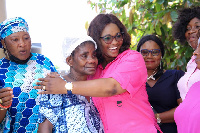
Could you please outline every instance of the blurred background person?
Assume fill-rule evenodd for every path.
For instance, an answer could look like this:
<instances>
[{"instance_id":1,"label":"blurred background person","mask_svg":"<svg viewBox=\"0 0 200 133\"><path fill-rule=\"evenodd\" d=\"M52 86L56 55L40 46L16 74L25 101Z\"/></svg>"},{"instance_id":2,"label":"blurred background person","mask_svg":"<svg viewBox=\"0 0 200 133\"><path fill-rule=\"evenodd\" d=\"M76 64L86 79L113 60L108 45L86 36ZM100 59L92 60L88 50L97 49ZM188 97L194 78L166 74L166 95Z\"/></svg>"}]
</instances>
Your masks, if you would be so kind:
<instances>
[{"instance_id":1,"label":"blurred background person","mask_svg":"<svg viewBox=\"0 0 200 133\"><path fill-rule=\"evenodd\" d=\"M37 95L38 90L33 89L38 78L45 77L47 73L55 72L56 70L52 63L49 59L42 55L35 53L31 53L31 39L29 34L29 30L27 22L20 17L13 18L7 19L0 24L0 47L3 47L6 57L1 59L0 60L0 108L1 106L0 115L1 131L5 133L10 132L26 133L28 132L37 133L38 125L38 120L39 100L38 93Z\"/></svg>"},{"instance_id":2,"label":"blurred background person","mask_svg":"<svg viewBox=\"0 0 200 133\"><path fill-rule=\"evenodd\" d=\"M173 37L183 44L187 41L187 42L194 50L197 48L198 40L197 35L198 31L200 28L200 7L198 6L196 7L194 6L190 8L184 8L179 10L178 13L178 18L177 20L173 26ZM184 100L187 93L192 84L200 80L200 78L198 78L200 74L200 70L198 69L196 64L194 55L193 55L187 65L187 71L183 77L179 80L178 84L178 88L180 92L180 97L181 95L182 100Z\"/></svg>"},{"instance_id":3,"label":"blurred background person","mask_svg":"<svg viewBox=\"0 0 200 133\"><path fill-rule=\"evenodd\" d=\"M180 70L163 70L162 56L163 57L164 57L165 49L164 51L164 46L162 42L157 36L153 35L147 35L142 37L137 46L137 51L141 53L144 59L146 65L148 76L146 84L147 92L147 93L149 97L149 101L151 105L156 112L155 113L155 117L157 118L157 122L158 122L163 133L177 133L177 129L176 125L174 121L174 112L176 108L182 101L180 97L180 94L177 87L177 83L180 78L184 75L184 72Z\"/></svg>"}]
</instances>

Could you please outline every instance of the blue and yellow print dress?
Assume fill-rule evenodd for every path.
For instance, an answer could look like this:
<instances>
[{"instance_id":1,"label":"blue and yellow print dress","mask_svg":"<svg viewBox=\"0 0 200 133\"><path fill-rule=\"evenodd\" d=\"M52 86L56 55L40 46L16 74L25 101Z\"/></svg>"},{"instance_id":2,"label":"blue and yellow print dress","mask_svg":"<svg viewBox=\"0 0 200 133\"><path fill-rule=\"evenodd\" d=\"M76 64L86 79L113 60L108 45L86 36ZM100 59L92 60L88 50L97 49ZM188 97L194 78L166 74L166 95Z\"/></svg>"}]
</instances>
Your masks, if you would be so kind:
<instances>
[{"instance_id":1,"label":"blue and yellow print dress","mask_svg":"<svg viewBox=\"0 0 200 133\"><path fill-rule=\"evenodd\" d=\"M11 61L4 58L3 57L0 61L0 88L11 87L13 90L13 94L14 96L11 107L8 110L6 116L4 120L0 125L0 132L7 133L7 132L20 133L37 133L38 125L38 118L39 104L40 104L39 100L41 95L38 95L37 92L42 90L37 90L33 89L33 85L34 87L39 78L45 77L47 73L53 72L57 71L56 70L52 63L49 59L42 55L36 53L32 53L32 56L29 61L25 64L16 64L15 62L11 62Z\"/></svg>"}]
</instances>

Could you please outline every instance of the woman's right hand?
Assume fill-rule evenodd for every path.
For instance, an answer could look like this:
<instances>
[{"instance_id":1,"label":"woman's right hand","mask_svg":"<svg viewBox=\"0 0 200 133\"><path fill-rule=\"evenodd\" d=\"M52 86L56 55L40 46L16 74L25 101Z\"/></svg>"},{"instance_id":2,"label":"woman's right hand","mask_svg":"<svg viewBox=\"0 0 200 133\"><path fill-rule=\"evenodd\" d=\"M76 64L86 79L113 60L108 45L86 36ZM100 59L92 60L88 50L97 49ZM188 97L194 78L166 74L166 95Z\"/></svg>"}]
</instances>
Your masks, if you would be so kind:
<instances>
[{"instance_id":1,"label":"woman's right hand","mask_svg":"<svg viewBox=\"0 0 200 133\"><path fill-rule=\"evenodd\" d=\"M9 106L12 102L12 98L14 97L13 93L13 89L9 88L11 87L7 87L5 88L1 88L0 91L0 97L1 101L0 99L0 104L3 106Z\"/></svg>"},{"instance_id":2,"label":"woman's right hand","mask_svg":"<svg viewBox=\"0 0 200 133\"><path fill-rule=\"evenodd\" d=\"M34 89L41 89L45 91L42 91L38 92L38 94L67 94L67 91L65 87L66 81L63 80L60 76L60 75L54 72L55 73L52 73L48 74L45 78L41 78L37 79L40 81L36 83L38 86L34 86Z\"/></svg>"}]
</instances>

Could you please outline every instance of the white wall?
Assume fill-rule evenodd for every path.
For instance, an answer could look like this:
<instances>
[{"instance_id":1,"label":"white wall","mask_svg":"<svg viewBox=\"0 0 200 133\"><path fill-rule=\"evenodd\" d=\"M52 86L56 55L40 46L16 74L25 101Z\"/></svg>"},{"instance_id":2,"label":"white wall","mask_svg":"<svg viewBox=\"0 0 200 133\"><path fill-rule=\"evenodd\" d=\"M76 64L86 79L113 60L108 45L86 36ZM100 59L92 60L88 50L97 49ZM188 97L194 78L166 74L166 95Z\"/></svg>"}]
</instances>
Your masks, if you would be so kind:
<instances>
[{"instance_id":1,"label":"white wall","mask_svg":"<svg viewBox=\"0 0 200 133\"><path fill-rule=\"evenodd\" d=\"M64 36L70 36L73 34L79 34L83 33L86 34L85 26L85 22L88 21L90 22L96 15L95 11L92 10L89 4L87 4L87 0L6 0L7 16L8 18L13 17L20 16L24 18L28 22L30 30L30 34L32 39L32 43L42 43L42 53L46 56L51 59L54 64L60 67L64 66L65 67L62 63L62 56L61 47Z\"/></svg>"},{"instance_id":2,"label":"white wall","mask_svg":"<svg viewBox=\"0 0 200 133\"><path fill-rule=\"evenodd\" d=\"M6 7L5 4L6 6L5 0L0 0L0 23L6 19ZM4 57L5 56L3 52L3 49L0 48L0 58Z\"/></svg>"}]
</instances>

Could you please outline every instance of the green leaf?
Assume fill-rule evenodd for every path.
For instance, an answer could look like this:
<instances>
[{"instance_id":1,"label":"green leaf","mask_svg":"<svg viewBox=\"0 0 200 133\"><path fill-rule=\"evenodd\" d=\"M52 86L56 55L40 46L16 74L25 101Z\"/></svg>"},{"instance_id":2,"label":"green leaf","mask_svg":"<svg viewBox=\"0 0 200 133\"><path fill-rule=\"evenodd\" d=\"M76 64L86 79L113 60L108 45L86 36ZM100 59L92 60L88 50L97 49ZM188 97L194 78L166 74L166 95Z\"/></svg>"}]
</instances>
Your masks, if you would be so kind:
<instances>
[{"instance_id":1,"label":"green leaf","mask_svg":"<svg viewBox=\"0 0 200 133\"><path fill-rule=\"evenodd\" d=\"M178 59L177 62L178 66L182 66L183 64L182 60Z\"/></svg>"},{"instance_id":2,"label":"green leaf","mask_svg":"<svg viewBox=\"0 0 200 133\"><path fill-rule=\"evenodd\" d=\"M160 12L162 7L161 4L156 4L156 11L159 12Z\"/></svg>"},{"instance_id":3,"label":"green leaf","mask_svg":"<svg viewBox=\"0 0 200 133\"><path fill-rule=\"evenodd\" d=\"M173 11L170 13L172 20L172 21L176 21L178 17L178 16L177 12Z\"/></svg>"},{"instance_id":4,"label":"green leaf","mask_svg":"<svg viewBox=\"0 0 200 133\"><path fill-rule=\"evenodd\" d=\"M175 66L175 62L172 62L170 65L171 68L174 68Z\"/></svg>"},{"instance_id":5,"label":"green leaf","mask_svg":"<svg viewBox=\"0 0 200 133\"><path fill-rule=\"evenodd\" d=\"M156 0L156 3L161 4L163 4L165 0Z\"/></svg>"},{"instance_id":6,"label":"green leaf","mask_svg":"<svg viewBox=\"0 0 200 133\"><path fill-rule=\"evenodd\" d=\"M160 35L161 35L161 30L159 26L155 26L157 27L155 29L157 34Z\"/></svg>"}]
</instances>

